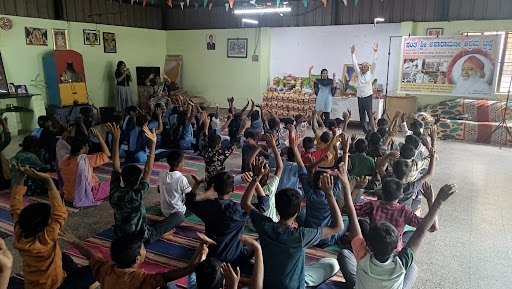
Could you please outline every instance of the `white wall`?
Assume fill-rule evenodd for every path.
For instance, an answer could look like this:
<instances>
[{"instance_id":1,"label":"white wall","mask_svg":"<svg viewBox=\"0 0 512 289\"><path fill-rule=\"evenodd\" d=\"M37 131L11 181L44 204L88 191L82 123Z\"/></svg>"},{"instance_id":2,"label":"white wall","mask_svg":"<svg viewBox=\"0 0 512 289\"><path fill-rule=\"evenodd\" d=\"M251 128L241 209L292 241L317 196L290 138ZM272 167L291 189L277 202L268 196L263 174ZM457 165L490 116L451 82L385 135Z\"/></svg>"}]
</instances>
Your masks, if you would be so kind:
<instances>
[{"instance_id":1,"label":"white wall","mask_svg":"<svg viewBox=\"0 0 512 289\"><path fill-rule=\"evenodd\" d=\"M337 79L342 79L344 64L351 64L350 45L356 44L356 55L360 63L365 61L371 62L373 58L372 44L379 42L379 58L377 64L376 76L379 83L383 83L385 91L389 43L390 43L390 36L401 36L401 23L395 24L377 24L374 30L373 25L354 25L311 27L271 28L271 49L270 74L271 78L284 75L290 73L297 76L307 76L309 66L315 66L312 74L319 74L321 69L327 68L331 77L333 72L337 74ZM393 38L391 42L391 53L389 77L388 95L392 95L396 88L397 66L400 56L401 42L400 38Z\"/></svg>"}]
</instances>

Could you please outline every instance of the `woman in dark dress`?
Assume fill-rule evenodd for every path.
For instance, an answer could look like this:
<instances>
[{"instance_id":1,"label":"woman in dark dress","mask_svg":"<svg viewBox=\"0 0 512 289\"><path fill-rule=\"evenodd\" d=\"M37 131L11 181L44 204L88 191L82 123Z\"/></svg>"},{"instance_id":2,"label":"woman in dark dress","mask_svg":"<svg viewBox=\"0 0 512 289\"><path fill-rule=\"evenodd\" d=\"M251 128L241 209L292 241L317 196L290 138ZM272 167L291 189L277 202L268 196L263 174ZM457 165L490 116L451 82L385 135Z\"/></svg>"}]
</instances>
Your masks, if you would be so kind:
<instances>
[{"instance_id":1,"label":"woman in dark dress","mask_svg":"<svg viewBox=\"0 0 512 289\"><path fill-rule=\"evenodd\" d=\"M117 80L116 89L115 108L117 112L124 112L126 107L132 106L132 99L130 89L130 82L132 82L132 79L130 70L126 68L126 64L122 61L117 62L117 68L115 72L116 82Z\"/></svg>"}]
</instances>

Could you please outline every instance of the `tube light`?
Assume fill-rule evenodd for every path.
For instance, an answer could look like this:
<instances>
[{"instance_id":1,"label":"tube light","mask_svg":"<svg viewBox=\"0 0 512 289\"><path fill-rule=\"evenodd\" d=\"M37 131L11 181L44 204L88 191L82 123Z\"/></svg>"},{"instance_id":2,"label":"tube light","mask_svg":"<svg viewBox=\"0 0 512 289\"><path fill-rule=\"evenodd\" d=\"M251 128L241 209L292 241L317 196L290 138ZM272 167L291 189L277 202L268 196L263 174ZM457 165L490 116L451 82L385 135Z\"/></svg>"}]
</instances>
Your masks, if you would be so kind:
<instances>
[{"instance_id":1,"label":"tube light","mask_svg":"<svg viewBox=\"0 0 512 289\"><path fill-rule=\"evenodd\" d=\"M375 20L373 21L378 22L383 22L386 20L384 18L378 17L373 19Z\"/></svg>"},{"instance_id":2,"label":"tube light","mask_svg":"<svg viewBox=\"0 0 512 289\"><path fill-rule=\"evenodd\" d=\"M245 9L235 10L234 13L237 14L254 14L271 13L289 12L291 11L291 7L283 7L279 8L270 8L250 9Z\"/></svg>"},{"instance_id":3,"label":"tube light","mask_svg":"<svg viewBox=\"0 0 512 289\"><path fill-rule=\"evenodd\" d=\"M243 18L242 21L242 22L254 24L258 24L258 21L256 20Z\"/></svg>"}]
</instances>

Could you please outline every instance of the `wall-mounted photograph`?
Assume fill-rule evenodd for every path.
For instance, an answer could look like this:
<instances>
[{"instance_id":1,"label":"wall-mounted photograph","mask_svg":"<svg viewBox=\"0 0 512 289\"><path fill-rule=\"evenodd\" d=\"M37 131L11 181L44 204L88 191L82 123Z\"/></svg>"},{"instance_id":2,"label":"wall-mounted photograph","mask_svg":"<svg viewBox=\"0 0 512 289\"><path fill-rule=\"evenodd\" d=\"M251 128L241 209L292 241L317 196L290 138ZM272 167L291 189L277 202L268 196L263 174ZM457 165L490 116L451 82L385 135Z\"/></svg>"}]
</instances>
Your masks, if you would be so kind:
<instances>
[{"instance_id":1,"label":"wall-mounted photograph","mask_svg":"<svg viewBox=\"0 0 512 289\"><path fill-rule=\"evenodd\" d=\"M117 53L116 38L116 37L115 33L105 32L103 32L104 48L104 53Z\"/></svg>"},{"instance_id":2,"label":"wall-mounted photograph","mask_svg":"<svg viewBox=\"0 0 512 289\"><path fill-rule=\"evenodd\" d=\"M45 28L25 27L25 31L26 45L39 46L48 46L47 41L47 29Z\"/></svg>"},{"instance_id":3,"label":"wall-mounted photograph","mask_svg":"<svg viewBox=\"0 0 512 289\"><path fill-rule=\"evenodd\" d=\"M88 45L93 46L100 45L100 31L98 30L90 30L84 29L83 31L84 45Z\"/></svg>"},{"instance_id":4,"label":"wall-mounted photograph","mask_svg":"<svg viewBox=\"0 0 512 289\"><path fill-rule=\"evenodd\" d=\"M248 39L246 38L231 38L227 40L227 57L230 58L247 58L247 47Z\"/></svg>"},{"instance_id":5,"label":"wall-mounted photograph","mask_svg":"<svg viewBox=\"0 0 512 289\"><path fill-rule=\"evenodd\" d=\"M52 29L53 39L54 50L68 50L69 48L69 43L68 39L67 30L65 29Z\"/></svg>"}]
</instances>

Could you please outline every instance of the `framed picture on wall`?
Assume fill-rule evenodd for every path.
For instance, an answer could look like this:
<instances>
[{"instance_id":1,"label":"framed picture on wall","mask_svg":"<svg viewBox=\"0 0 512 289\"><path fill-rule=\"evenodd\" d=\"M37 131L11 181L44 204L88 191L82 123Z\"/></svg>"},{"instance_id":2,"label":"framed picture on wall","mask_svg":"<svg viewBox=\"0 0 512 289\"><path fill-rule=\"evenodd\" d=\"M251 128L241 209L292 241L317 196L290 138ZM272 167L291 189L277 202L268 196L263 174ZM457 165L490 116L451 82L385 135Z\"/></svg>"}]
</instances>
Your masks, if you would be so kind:
<instances>
[{"instance_id":1,"label":"framed picture on wall","mask_svg":"<svg viewBox=\"0 0 512 289\"><path fill-rule=\"evenodd\" d=\"M247 58L247 48L248 39L246 38L228 38L227 43L227 57L230 58Z\"/></svg>"},{"instance_id":2,"label":"framed picture on wall","mask_svg":"<svg viewBox=\"0 0 512 289\"><path fill-rule=\"evenodd\" d=\"M116 37L115 33L105 32L103 32L104 48L104 53L117 53L116 38Z\"/></svg>"},{"instance_id":3,"label":"framed picture on wall","mask_svg":"<svg viewBox=\"0 0 512 289\"><path fill-rule=\"evenodd\" d=\"M36 46L48 46L47 41L47 29L45 28L25 27L25 33L26 43L27 45Z\"/></svg>"},{"instance_id":4,"label":"framed picture on wall","mask_svg":"<svg viewBox=\"0 0 512 289\"><path fill-rule=\"evenodd\" d=\"M88 45L93 46L100 45L100 31L98 30L90 30L84 29L83 31L84 45Z\"/></svg>"},{"instance_id":5,"label":"framed picture on wall","mask_svg":"<svg viewBox=\"0 0 512 289\"><path fill-rule=\"evenodd\" d=\"M354 95L357 93L358 83L358 76L355 69L354 68L353 64L346 64L344 66L342 82L343 80L343 94L348 95ZM360 69L362 65L359 65ZM370 68L371 70L371 66L370 64ZM375 79L374 82L376 81Z\"/></svg>"},{"instance_id":6,"label":"framed picture on wall","mask_svg":"<svg viewBox=\"0 0 512 289\"><path fill-rule=\"evenodd\" d=\"M427 36L439 36L443 35L443 28L428 28L427 31Z\"/></svg>"},{"instance_id":7,"label":"framed picture on wall","mask_svg":"<svg viewBox=\"0 0 512 289\"><path fill-rule=\"evenodd\" d=\"M65 29L52 29L54 50L68 50L69 48L69 43L68 39L67 30Z\"/></svg>"},{"instance_id":8,"label":"framed picture on wall","mask_svg":"<svg viewBox=\"0 0 512 289\"><path fill-rule=\"evenodd\" d=\"M207 44L207 50L214 50L216 49L215 42L215 35L211 34L207 34L206 36Z\"/></svg>"}]
</instances>

